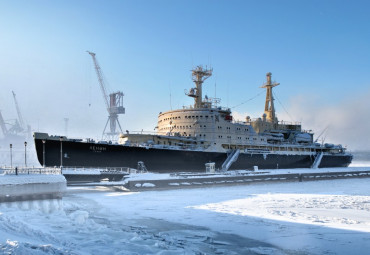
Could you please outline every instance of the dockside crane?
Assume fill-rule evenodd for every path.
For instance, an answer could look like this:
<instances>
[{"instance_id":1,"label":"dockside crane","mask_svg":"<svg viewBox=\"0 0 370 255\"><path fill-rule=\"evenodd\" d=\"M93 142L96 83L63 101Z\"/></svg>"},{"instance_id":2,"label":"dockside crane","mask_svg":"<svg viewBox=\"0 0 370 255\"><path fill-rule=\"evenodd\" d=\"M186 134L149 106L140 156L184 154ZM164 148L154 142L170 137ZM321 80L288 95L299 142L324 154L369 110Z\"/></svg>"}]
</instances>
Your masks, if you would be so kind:
<instances>
[{"instance_id":1,"label":"dockside crane","mask_svg":"<svg viewBox=\"0 0 370 255\"><path fill-rule=\"evenodd\" d=\"M22 113L21 113L19 105L17 100L16 95L14 91L12 91L13 96L18 118L15 123L8 131L9 132L16 135L26 135L26 136L28 140L31 136L31 128L30 126L25 124Z\"/></svg>"},{"instance_id":2,"label":"dockside crane","mask_svg":"<svg viewBox=\"0 0 370 255\"><path fill-rule=\"evenodd\" d=\"M125 109L123 106L123 98L124 94L120 91L112 93L108 96L104 78L102 71L98 62L96 58L96 54L92 52L88 51L86 52L91 55L92 58L100 87L109 116L103 131L102 137L111 140L116 140L119 134L116 130L118 123L119 130L122 134L122 129L118 119L118 114L125 114ZM106 132L107 124L110 123L110 132Z\"/></svg>"},{"instance_id":3,"label":"dockside crane","mask_svg":"<svg viewBox=\"0 0 370 255\"><path fill-rule=\"evenodd\" d=\"M12 91L13 96L15 105L16 107L16 109L18 117L18 121L20 130L22 130L22 132L25 128L23 117L20 110L16 97L16 95L14 91Z\"/></svg>"},{"instance_id":4,"label":"dockside crane","mask_svg":"<svg viewBox=\"0 0 370 255\"><path fill-rule=\"evenodd\" d=\"M0 112L0 126L2 130L4 138L5 137L8 135L8 131L6 127L6 124L2 116L1 111Z\"/></svg>"}]
</instances>

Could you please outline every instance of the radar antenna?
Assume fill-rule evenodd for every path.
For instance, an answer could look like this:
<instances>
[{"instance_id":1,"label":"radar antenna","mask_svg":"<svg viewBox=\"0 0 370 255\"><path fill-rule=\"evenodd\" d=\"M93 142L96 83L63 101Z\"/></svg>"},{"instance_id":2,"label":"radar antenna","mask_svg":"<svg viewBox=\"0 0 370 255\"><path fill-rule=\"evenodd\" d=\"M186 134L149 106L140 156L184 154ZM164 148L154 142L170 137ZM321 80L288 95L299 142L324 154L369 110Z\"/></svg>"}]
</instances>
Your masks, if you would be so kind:
<instances>
[{"instance_id":1,"label":"radar antenna","mask_svg":"<svg viewBox=\"0 0 370 255\"><path fill-rule=\"evenodd\" d=\"M209 69L205 68L204 70L202 66L197 66L196 68L192 70L192 74L193 80L196 85L196 87L195 88L191 88L187 95L194 98L194 108L201 108L202 106L202 85L204 81L212 75L212 73L213 69Z\"/></svg>"}]
</instances>

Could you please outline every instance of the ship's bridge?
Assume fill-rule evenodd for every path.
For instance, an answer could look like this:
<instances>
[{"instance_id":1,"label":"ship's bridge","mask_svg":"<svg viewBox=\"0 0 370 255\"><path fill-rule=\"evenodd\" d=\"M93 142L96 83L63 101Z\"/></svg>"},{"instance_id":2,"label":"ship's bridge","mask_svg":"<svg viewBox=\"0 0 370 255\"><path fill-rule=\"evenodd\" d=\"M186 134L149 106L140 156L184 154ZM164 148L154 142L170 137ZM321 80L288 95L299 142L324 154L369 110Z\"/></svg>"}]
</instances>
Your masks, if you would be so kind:
<instances>
[{"instance_id":1,"label":"ship's bridge","mask_svg":"<svg viewBox=\"0 0 370 255\"><path fill-rule=\"evenodd\" d=\"M163 136L186 137L193 137L199 142L205 142L210 143L213 145L223 145L237 144L241 145L250 144L262 144L267 143L266 139L256 133L250 123L246 122L234 121L229 108L219 108L188 108L160 113L158 119L157 134Z\"/></svg>"}]
</instances>

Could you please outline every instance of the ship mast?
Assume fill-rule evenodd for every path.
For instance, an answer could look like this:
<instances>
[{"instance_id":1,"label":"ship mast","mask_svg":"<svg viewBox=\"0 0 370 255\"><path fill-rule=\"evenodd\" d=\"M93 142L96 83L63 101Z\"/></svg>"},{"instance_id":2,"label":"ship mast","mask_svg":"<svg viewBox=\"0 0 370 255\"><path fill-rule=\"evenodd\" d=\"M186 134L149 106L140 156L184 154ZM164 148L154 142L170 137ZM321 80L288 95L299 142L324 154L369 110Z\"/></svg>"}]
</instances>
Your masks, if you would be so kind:
<instances>
[{"instance_id":1,"label":"ship mast","mask_svg":"<svg viewBox=\"0 0 370 255\"><path fill-rule=\"evenodd\" d=\"M271 77L272 73L270 72L269 71L266 75L266 82L260 87L262 88L266 88L266 97L264 114L266 115L266 120L269 122L275 123L278 121L275 113L274 100L274 98L272 92L272 88L279 85L281 83L272 82Z\"/></svg>"},{"instance_id":2,"label":"ship mast","mask_svg":"<svg viewBox=\"0 0 370 255\"><path fill-rule=\"evenodd\" d=\"M196 86L195 88L191 88L187 95L194 98L194 108L202 108L202 85L204 81L212 75L212 73L213 69L205 69L204 70L202 66L197 66L196 68L192 70L192 74L193 80Z\"/></svg>"}]
</instances>

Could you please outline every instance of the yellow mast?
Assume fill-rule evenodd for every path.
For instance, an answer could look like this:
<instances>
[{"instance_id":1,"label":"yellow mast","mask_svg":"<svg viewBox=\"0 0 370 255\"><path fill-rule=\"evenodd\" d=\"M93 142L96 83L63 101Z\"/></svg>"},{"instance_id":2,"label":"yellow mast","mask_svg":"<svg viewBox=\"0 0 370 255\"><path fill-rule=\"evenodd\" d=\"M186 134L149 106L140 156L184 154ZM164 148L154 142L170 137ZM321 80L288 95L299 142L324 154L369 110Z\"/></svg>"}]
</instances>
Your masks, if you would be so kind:
<instances>
[{"instance_id":1,"label":"yellow mast","mask_svg":"<svg viewBox=\"0 0 370 255\"><path fill-rule=\"evenodd\" d=\"M278 121L277 116L276 118L274 103L274 98L272 92L272 88L279 85L281 83L272 82L271 77L272 73L270 72L269 71L266 75L266 82L260 87L262 88L266 88L266 95L265 108L264 112L266 116L266 121L273 123L277 123Z\"/></svg>"}]
</instances>

